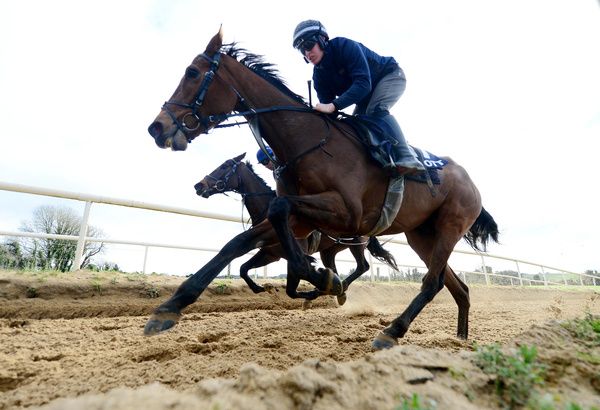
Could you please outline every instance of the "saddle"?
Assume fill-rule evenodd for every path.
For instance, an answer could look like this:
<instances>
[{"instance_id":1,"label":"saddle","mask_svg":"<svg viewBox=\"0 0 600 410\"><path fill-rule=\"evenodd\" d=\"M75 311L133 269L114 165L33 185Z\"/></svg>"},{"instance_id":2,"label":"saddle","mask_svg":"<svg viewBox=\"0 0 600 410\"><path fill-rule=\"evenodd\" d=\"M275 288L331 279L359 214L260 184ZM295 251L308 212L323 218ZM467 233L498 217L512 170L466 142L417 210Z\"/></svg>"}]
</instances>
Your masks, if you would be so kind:
<instances>
[{"instance_id":1,"label":"saddle","mask_svg":"<svg viewBox=\"0 0 600 410\"><path fill-rule=\"evenodd\" d=\"M356 116L345 116L340 120L349 125L357 132L360 141L364 144L371 159L388 171L391 176L395 176L396 170L395 159L400 157L399 149L400 145L396 138L394 138L395 130L389 124L381 118L377 117L362 115ZM440 185L440 180L438 172L449 162L427 151L408 145L408 148L413 151L417 158L425 167L433 184ZM422 173L420 174L405 176L405 178L420 183L428 183L428 179L426 174Z\"/></svg>"}]
</instances>

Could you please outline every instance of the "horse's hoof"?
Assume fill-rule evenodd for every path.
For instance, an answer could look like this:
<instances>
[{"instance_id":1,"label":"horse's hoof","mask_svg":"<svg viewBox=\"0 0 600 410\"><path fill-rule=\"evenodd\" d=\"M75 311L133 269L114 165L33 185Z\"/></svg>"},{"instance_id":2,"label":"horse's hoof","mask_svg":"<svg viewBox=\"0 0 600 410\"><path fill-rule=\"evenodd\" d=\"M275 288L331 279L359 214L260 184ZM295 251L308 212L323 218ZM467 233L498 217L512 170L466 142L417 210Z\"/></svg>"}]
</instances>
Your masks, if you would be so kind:
<instances>
[{"instance_id":1,"label":"horse's hoof","mask_svg":"<svg viewBox=\"0 0 600 410\"><path fill-rule=\"evenodd\" d=\"M382 332L375 337L372 343L372 350L380 350L389 349L393 347L398 345L397 339L394 338Z\"/></svg>"},{"instance_id":2,"label":"horse's hoof","mask_svg":"<svg viewBox=\"0 0 600 410\"><path fill-rule=\"evenodd\" d=\"M160 333L170 329L178 322L180 315L175 313L169 312L165 312L161 313L156 313L152 315L146 324L144 330L144 336L152 336Z\"/></svg>"},{"instance_id":3,"label":"horse's hoof","mask_svg":"<svg viewBox=\"0 0 600 410\"><path fill-rule=\"evenodd\" d=\"M310 307L312 306L312 301L308 299L304 299L302 303L302 310L306 310L311 308Z\"/></svg>"},{"instance_id":4,"label":"horse's hoof","mask_svg":"<svg viewBox=\"0 0 600 410\"><path fill-rule=\"evenodd\" d=\"M331 269L327 268L320 268L319 270L321 274L325 275L324 284L324 288L321 290L323 294L334 295L338 296L344 294L344 288L343 283L339 276Z\"/></svg>"},{"instance_id":5,"label":"horse's hoof","mask_svg":"<svg viewBox=\"0 0 600 410\"><path fill-rule=\"evenodd\" d=\"M337 301L340 306L344 305L347 299L347 296L345 292L340 295L337 296Z\"/></svg>"}]
</instances>

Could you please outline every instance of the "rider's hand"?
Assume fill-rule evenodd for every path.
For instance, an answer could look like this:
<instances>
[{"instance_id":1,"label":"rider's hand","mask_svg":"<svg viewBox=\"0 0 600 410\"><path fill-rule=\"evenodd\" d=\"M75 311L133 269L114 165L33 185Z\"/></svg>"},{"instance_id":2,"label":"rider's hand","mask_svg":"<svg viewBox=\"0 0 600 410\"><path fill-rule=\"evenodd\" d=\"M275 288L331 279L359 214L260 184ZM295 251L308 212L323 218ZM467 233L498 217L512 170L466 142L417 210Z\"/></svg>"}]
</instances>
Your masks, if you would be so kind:
<instances>
[{"instance_id":1,"label":"rider's hand","mask_svg":"<svg viewBox=\"0 0 600 410\"><path fill-rule=\"evenodd\" d=\"M315 110L323 113L330 114L335 112L336 108L334 104L332 103L325 104L317 103L315 107Z\"/></svg>"}]
</instances>

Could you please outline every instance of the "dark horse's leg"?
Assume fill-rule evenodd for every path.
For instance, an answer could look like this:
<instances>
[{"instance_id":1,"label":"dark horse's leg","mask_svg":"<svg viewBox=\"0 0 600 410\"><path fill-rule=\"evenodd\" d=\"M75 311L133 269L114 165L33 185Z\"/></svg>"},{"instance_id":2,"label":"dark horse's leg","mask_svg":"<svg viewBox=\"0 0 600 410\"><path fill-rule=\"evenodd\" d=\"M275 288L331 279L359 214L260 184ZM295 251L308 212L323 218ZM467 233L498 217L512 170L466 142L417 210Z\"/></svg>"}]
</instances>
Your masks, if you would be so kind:
<instances>
[{"instance_id":1,"label":"dark horse's leg","mask_svg":"<svg viewBox=\"0 0 600 410\"><path fill-rule=\"evenodd\" d=\"M225 245L217 255L198 271L181 284L172 297L158 307L147 322L144 331L145 335L153 335L173 327L179 319L182 309L195 302L200 295L217 275L234 259L247 253L256 247L276 243L275 233L269 223L266 221L236 236Z\"/></svg>"},{"instance_id":2,"label":"dark horse's leg","mask_svg":"<svg viewBox=\"0 0 600 410\"><path fill-rule=\"evenodd\" d=\"M248 271L251 269L261 267L267 265L280 259L280 257L272 254L268 252L265 248L261 248L259 251L240 267L240 276L247 284L254 293L264 292L266 289L262 286L253 281L248 274Z\"/></svg>"},{"instance_id":3,"label":"dark horse's leg","mask_svg":"<svg viewBox=\"0 0 600 410\"><path fill-rule=\"evenodd\" d=\"M338 295L343 292L342 283L336 273L328 268L316 270L312 266L293 235L289 225L289 221L291 205L288 199L284 197L277 197L271 201L269 208L268 218L276 232L282 246L287 256L288 264L288 272L286 292L290 297L298 297L296 289L300 279L303 279L313 284L323 294L331 294ZM308 292L314 296L319 294L314 292ZM305 294L303 297L309 296Z\"/></svg>"},{"instance_id":4,"label":"dark horse's leg","mask_svg":"<svg viewBox=\"0 0 600 410\"><path fill-rule=\"evenodd\" d=\"M447 262L454 247L464 233L460 229L460 225L448 224L441 225L443 229L434 229L430 226L422 226L413 231L405 233L410 246L417 252L427 265L428 271L423 280L420 292L413 300L401 315L397 318L379 335L375 338L372 345L374 349L380 349L389 348L397 344L397 338L403 337L413 320L444 286L449 283L453 292L453 296L459 305L459 337L463 332L466 336L467 329L465 323L468 319L468 293L463 290L461 294L458 289L462 287L455 281L456 277L448 266Z\"/></svg>"},{"instance_id":5,"label":"dark horse's leg","mask_svg":"<svg viewBox=\"0 0 600 410\"><path fill-rule=\"evenodd\" d=\"M343 280L343 284L344 294L337 296L338 304L343 305L346 300L346 291L351 283L357 279L363 274L369 270L369 264L363 255L366 247L372 255L392 268L398 270L395 260L392 254L383 248L376 237L370 237L367 242L367 237L359 237L354 239L352 244L346 245L336 244L328 248L321 251L321 257L325 266L335 269L335 255L348 247L354 257L357 264L356 268L348 277Z\"/></svg>"},{"instance_id":6,"label":"dark horse's leg","mask_svg":"<svg viewBox=\"0 0 600 410\"><path fill-rule=\"evenodd\" d=\"M346 301L347 297L345 293L351 283L369 269L369 265L364 256L366 245L363 241L364 238L360 237L353 239L352 244L348 245L343 245L337 244L321 252L321 257L324 263L324 266L337 270L335 266L335 256L341 251L348 248L352 254L355 260L357 265L353 272L346 278L342 282L344 293L337 296L338 305L343 305Z\"/></svg>"}]
</instances>

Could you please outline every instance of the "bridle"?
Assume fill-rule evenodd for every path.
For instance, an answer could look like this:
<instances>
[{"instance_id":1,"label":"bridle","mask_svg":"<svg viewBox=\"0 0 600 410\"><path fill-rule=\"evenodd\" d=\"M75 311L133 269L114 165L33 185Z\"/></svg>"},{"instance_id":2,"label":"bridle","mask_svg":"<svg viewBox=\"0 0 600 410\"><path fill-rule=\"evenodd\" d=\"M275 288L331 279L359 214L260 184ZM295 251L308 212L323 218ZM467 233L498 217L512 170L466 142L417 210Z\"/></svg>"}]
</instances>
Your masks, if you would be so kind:
<instances>
[{"instance_id":1,"label":"bridle","mask_svg":"<svg viewBox=\"0 0 600 410\"><path fill-rule=\"evenodd\" d=\"M216 178L211 174L205 176L205 180L211 180L215 182L210 186L206 186L209 191L213 191L213 193L224 193L229 191L238 192L240 188L236 189L228 189L228 183L232 176L236 175L239 166L241 162L234 159L230 159L233 163L233 165L228 171L225 175L220 178ZM241 179L238 174L238 187L242 186L241 185Z\"/></svg>"},{"instance_id":2,"label":"bridle","mask_svg":"<svg viewBox=\"0 0 600 410\"><path fill-rule=\"evenodd\" d=\"M162 108L171 118L176 128L170 137L174 136L178 130L182 132L189 144L195 138L189 134L195 131L202 125L204 129L203 133L208 133L209 128L224 128L248 123L248 121L225 124L220 123L234 117L254 117L259 114L280 111L291 111L318 114L323 118L328 128L331 120L327 115L319 113L309 106L275 106L263 108L252 108L234 86L224 81L217 71L220 66L221 52L216 52L213 58L204 53L198 55L210 63L209 69L205 74L192 103L169 100L163 104ZM244 111L234 111L230 113L204 116L199 111L203 104L208 90L216 76L234 92L237 97L236 107L243 107ZM329 133L319 143L296 156L283 165L265 151L261 137L256 139L267 156L276 166L275 176L277 180L285 170L294 164L297 160L315 150L320 149L329 156L332 156L323 147L328 142ZM172 105L188 109L191 111L184 114L180 121L168 107ZM188 118L194 118L197 122L195 127L191 127L185 124ZM215 184L215 190L222 187Z\"/></svg>"},{"instance_id":3,"label":"bridle","mask_svg":"<svg viewBox=\"0 0 600 410\"><path fill-rule=\"evenodd\" d=\"M195 95L193 103L188 103L169 100L165 102L162 107L170 117L178 130L182 131L189 143L191 139L188 134L197 130L202 125L207 131L210 124L222 121L221 116L202 116L199 111L204 102L208 89L214 78L219 67L221 55L220 53L216 53L213 59L209 57L204 53L199 55L210 63L210 68L206 73ZM173 105L189 109L192 111L186 113L180 121L169 108L169 105ZM196 127L187 126L186 119L196 118ZM241 97L234 88L234 90L240 99Z\"/></svg>"},{"instance_id":4,"label":"bridle","mask_svg":"<svg viewBox=\"0 0 600 410\"><path fill-rule=\"evenodd\" d=\"M205 53L198 55L210 63L209 69L205 74L192 103L169 100L164 103L162 109L169 115L176 127L173 135L179 130L185 135L188 142L190 142L194 139L189 134L197 130L202 125L204 129L203 133L207 133L211 124L216 124L211 128L224 128L248 123L246 122L236 122L232 124L219 124L230 118L236 117L251 116L259 114L284 110L288 111L307 112L316 113L311 107L285 106L276 106L265 108L251 108L235 87L228 83L226 83L237 96L237 107L244 107L244 110L225 114L219 114L204 116L199 111L203 104L208 90L212 82L216 77L225 82L218 74L217 71L220 66L221 53L217 52L212 58ZM171 105L185 108L190 110L180 120L169 108ZM186 123L186 119L195 120L196 126L191 126Z\"/></svg>"}]
</instances>

